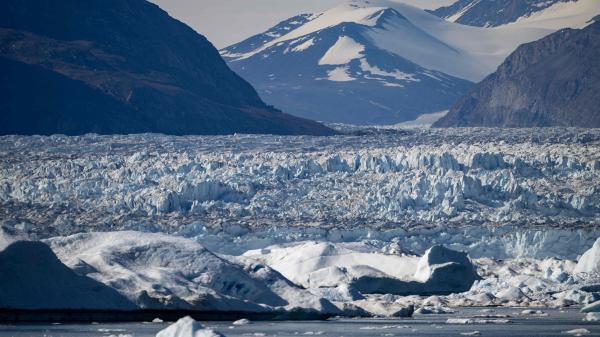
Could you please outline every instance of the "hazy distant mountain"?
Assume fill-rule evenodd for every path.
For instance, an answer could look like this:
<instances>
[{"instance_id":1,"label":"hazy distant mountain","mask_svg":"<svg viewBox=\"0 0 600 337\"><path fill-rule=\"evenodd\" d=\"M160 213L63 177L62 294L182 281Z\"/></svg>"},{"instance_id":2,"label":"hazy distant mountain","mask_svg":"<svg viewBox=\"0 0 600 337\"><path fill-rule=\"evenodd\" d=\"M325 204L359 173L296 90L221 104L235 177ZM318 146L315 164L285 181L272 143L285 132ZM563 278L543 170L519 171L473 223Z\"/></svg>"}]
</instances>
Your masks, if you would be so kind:
<instances>
[{"instance_id":1,"label":"hazy distant mountain","mask_svg":"<svg viewBox=\"0 0 600 337\"><path fill-rule=\"evenodd\" d=\"M226 134L235 132L289 134L332 134L331 130L317 123L290 116L267 106L259 97L253 87L230 70L210 42L154 5L142 0L5 0L0 3L0 106L0 134L51 134L55 133L80 134L89 132L106 133L125 133L156 132L172 134Z\"/></svg>"},{"instance_id":2,"label":"hazy distant mountain","mask_svg":"<svg viewBox=\"0 0 600 337\"><path fill-rule=\"evenodd\" d=\"M497 72L489 76L470 93L460 100L444 118L433 125L437 127L473 126L531 127L538 126L561 126L600 127L600 22L596 22L583 29L568 29L562 30L538 41L521 46L500 66Z\"/></svg>"},{"instance_id":3,"label":"hazy distant mountain","mask_svg":"<svg viewBox=\"0 0 600 337\"><path fill-rule=\"evenodd\" d=\"M391 1L371 0L351 2L320 13L299 15L282 22L265 32L222 50L221 54L233 70L252 83L266 102L282 108L295 115L323 121L367 124L396 123L412 120L421 115L449 109L471 86L496 70L506 57L521 44L539 39L563 27L582 24L591 17L578 7L578 15L563 13L548 20L523 25L493 29L466 26L443 20L418 8Z\"/></svg>"},{"instance_id":4,"label":"hazy distant mountain","mask_svg":"<svg viewBox=\"0 0 600 337\"><path fill-rule=\"evenodd\" d=\"M473 26L484 27L494 27L518 21L540 12L558 3L572 3L578 0L459 0L449 6L439 8L430 12L449 21Z\"/></svg>"},{"instance_id":5,"label":"hazy distant mountain","mask_svg":"<svg viewBox=\"0 0 600 337\"><path fill-rule=\"evenodd\" d=\"M263 33L221 51L223 56L237 73L251 82L267 102L299 116L324 121L366 124L395 123L414 119L421 114L434 112L446 109L472 86L471 82L436 71L424 68L398 55L381 48L368 35L375 31L385 29L402 29L414 35L422 34L421 40L428 40L427 36L397 11L390 8L341 6L327 12L319 17L312 15L300 15L289 19ZM305 30L296 37L270 45L273 41L295 30Z\"/></svg>"}]
</instances>

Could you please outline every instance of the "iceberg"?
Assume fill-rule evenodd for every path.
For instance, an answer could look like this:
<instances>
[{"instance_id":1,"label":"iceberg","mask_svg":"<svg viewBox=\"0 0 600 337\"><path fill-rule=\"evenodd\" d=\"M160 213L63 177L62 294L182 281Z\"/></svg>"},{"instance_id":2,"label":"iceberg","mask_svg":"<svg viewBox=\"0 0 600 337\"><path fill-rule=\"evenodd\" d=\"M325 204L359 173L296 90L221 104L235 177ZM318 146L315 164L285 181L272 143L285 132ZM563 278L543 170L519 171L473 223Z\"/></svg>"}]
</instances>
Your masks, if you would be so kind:
<instances>
[{"instance_id":1,"label":"iceberg","mask_svg":"<svg viewBox=\"0 0 600 337\"><path fill-rule=\"evenodd\" d=\"M54 309L103 310L130 310L135 308L134 304L112 288L88 277L79 275L63 264L46 244L40 242L18 241L10 244L0 252L0 308L9 309L24 309L31 310Z\"/></svg>"},{"instance_id":2,"label":"iceberg","mask_svg":"<svg viewBox=\"0 0 600 337\"><path fill-rule=\"evenodd\" d=\"M229 261L214 254L195 241L181 237L155 233L124 232L88 233L78 234L66 237L56 237L46 241L65 264L118 291L142 309L175 309L209 311L230 311L264 313L276 310L338 315L342 312L327 300L316 296L290 282L264 264L253 262ZM90 267L81 269L82 263Z\"/></svg>"},{"instance_id":3,"label":"iceberg","mask_svg":"<svg viewBox=\"0 0 600 337\"><path fill-rule=\"evenodd\" d=\"M594 244L592 248L591 248L583 254L579 260L575 269L575 273L600 273L600 237Z\"/></svg>"},{"instance_id":4,"label":"iceberg","mask_svg":"<svg viewBox=\"0 0 600 337\"><path fill-rule=\"evenodd\" d=\"M207 329L200 323L196 321L192 318L188 316L180 319L176 322L165 329L157 333L156 337L223 337L225 336L211 329Z\"/></svg>"}]
</instances>

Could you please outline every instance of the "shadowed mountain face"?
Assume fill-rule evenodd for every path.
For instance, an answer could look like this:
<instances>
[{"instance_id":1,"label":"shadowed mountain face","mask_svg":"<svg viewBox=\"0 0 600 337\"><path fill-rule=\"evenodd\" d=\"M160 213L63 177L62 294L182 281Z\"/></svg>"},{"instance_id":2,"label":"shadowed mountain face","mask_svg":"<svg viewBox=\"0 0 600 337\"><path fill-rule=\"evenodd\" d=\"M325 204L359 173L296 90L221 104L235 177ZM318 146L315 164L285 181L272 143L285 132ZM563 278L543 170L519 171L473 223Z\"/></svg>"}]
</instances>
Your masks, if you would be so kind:
<instances>
[{"instance_id":1,"label":"shadowed mountain face","mask_svg":"<svg viewBox=\"0 0 600 337\"><path fill-rule=\"evenodd\" d=\"M444 118L433 125L437 127L473 126L528 127L561 126L600 127L600 63L600 22L596 22L582 30L567 29L560 31L538 41L521 46L498 68L497 72L484 79L473 91L461 99Z\"/></svg>"},{"instance_id":2,"label":"shadowed mountain face","mask_svg":"<svg viewBox=\"0 0 600 337\"><path fill-rule=\"evenodd\" d=\"M156 132L172 134L225 134L237 132L251 133L298 134L332 134L331 130L317 123L293 117L279 112L263 103L252 86L230 70L209 41L156 6L143 0L8 0L0 2L0 70L3 75L0 79L0 92L3 98L0 104L0 133L41 134L64 133L69 134L96 133L127 133Z\"/></svg>"},{"instance_id":3,"label":"shadowed mountain face","mask_svg":"<svg viewBox=\"0 0 600 337\"><path fill-rule=\"evenodd\" d=\"M492 1L486 0L458 0L452 5L436 9L429 12L439 17L462 24L481 27L494 27L514 22L521 18L526 17L543 10L559 2L569 2L574 0L547 0L543 1L537 0L496 0Z\"/></svg>"}]
</instances>

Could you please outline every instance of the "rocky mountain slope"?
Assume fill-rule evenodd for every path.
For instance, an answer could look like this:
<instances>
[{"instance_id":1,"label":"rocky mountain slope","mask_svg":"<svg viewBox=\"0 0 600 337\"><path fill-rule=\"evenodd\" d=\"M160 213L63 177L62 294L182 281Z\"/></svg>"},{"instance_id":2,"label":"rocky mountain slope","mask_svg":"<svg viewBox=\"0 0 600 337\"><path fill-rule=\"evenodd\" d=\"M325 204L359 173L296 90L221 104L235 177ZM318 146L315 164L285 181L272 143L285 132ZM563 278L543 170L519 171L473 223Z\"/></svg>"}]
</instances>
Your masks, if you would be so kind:
<instances>
[{"instance_id":1,"label":"rocky mountain slope","mask_svg":"<svg viewBox=\"0 0 600 337\"><path fill-rule=\"evenodd\" d=\"M284 114L266 105L251 86L230 70L209 41L156 6L143 0L35 1L7 0L0 3L0 90L3 98L0 104L0 134L80 134L89 132L104 133L129 133L156 132L172 134L226 134L235 132L289 134L332 134L331 130L319 124Z\"/></svg>"},{"instance_id":2,"label":"rocky mountain slope","mask_svg":"<svg viewBox=\"0 0 600 337\"><path fill-rule=\"evenodd\" d=\"M496 126L507 127L552 126L600 127L600 98L598 94L600 90L600 22L596 22L581 30L565 29L538 41L521 46L500 66L496 73L489 76L470 93L460 100L445 117L433 125L437 127L462 126Z\"/></svg>"},{"instance_id":3,"label":"rocky mountain slope","mask_svg":"<svg viewBox=\"0 0 600 337\"><path fill-rule=\"evenodd\" d=\"M499 0L492 1L479 0L458 0L454 4L429 11L431 13L449 21L472 26L485 27L495 27L514 22L540 12L558 3L568 3L576 2L577 0Z\"/></svg>"}]
</instances>

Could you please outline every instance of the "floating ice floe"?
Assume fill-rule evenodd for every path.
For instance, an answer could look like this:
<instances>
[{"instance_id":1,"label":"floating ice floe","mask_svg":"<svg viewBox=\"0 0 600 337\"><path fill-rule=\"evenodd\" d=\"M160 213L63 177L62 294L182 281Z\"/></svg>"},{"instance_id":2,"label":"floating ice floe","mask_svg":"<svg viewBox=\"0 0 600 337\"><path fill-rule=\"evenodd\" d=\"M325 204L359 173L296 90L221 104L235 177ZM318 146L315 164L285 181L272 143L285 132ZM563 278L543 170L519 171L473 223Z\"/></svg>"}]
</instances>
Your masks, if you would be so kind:
<instances>
[{"instance_id":1,"label":"floating ice floe","mask_svg":"<svg viewBox=\"0 0 600 337\"><path fill-rule=\"evenodd\" d=\"M156 337L223 337L225 336L211 329L207 329L200 323L196 321L192 318L188 316L180 319L179 320L163 330L157 333Z\"/></svg>"}]
</instances>

